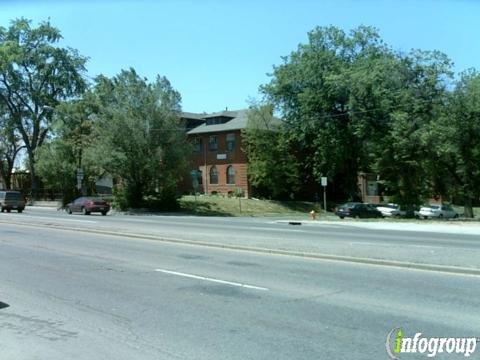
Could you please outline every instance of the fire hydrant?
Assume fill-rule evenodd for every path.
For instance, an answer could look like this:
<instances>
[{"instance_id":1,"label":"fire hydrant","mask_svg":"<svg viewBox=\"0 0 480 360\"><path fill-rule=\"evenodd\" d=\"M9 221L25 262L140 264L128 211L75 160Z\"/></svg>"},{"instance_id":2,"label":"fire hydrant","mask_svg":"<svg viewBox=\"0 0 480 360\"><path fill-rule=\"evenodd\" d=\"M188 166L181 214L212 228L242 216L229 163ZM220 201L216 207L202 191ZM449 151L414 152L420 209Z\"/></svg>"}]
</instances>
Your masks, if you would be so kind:
<instances>
[{"instance_id":1,"label":"fire hydrant","mask_svg":"<svg viewBox=\"0 0 480 360\"><path fill-rule=\"evenodd\" d=\"M315 220L316 218L316 214L315 210L313 210L309 213L312 220Z\"/></svg>"}]
</instances>

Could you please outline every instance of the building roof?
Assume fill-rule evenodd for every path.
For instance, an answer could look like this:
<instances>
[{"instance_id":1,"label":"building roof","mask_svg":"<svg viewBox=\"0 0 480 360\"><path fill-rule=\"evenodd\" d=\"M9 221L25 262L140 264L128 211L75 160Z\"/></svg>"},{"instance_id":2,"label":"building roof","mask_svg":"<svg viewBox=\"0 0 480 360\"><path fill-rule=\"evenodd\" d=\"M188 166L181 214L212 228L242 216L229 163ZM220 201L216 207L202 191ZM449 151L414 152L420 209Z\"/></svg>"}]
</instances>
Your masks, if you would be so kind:
<instances>
[{"instance_id":1,"label":"building roof","mask_svg":"<svg viewBox=\"0 0 480 360\"><path fill-rule=\"evenodd\" d=\"M246 128L248 123L248 117L249 109L241 109L243 110L229 111L224 111L208 114L204 114L184 113L181 115L185 118L187 118L184 114L188 114L192 117L188 117L188 118L193 119L206 120L203 123L193 128L186 133L190 135L193 134L198 134L239 130ZM215 118L220 118L231 118L230 119L220 124L213 124L207 125L206 119ZM274 117L274 120L280 124L281 120ZM199 117L193 117L195 115Z\"/></svg>"},{"instance_id":2,"label":"building roof","mask_svg":"<svg viewBox=\"0 0 480 360\"><path fill-rule=\"evenodd\" d=\"M186 112L182 112L181 115L182 118L189 119L204 120L204 117L208 114L202 113L196 113Z\"/></svg>"},{"instance_id":3,"label":"building roof","mask_svg":"<svg viewBox=\"0 0 480 360\"><path fill-rule=\"evenodd\" d=\"M225 117L232 118L224 123L220 124L207 125L206 122L188 131L187 134L198 134L214 132L221 132L226 131L237 130L246 128L248 121L248 108L243 110L231 111L225 111L209 114L199 114L204 119L215 117Z\"/></svg>"}]
</instances>

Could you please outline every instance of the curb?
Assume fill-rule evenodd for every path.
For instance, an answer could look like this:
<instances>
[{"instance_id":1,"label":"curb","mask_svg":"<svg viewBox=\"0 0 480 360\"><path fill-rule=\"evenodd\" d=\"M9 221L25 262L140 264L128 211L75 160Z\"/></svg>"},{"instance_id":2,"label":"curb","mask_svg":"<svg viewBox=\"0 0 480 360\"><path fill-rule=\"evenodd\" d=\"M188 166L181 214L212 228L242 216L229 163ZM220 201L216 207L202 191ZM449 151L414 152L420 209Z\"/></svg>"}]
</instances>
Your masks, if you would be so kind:
<instances>
[{"instance_id":1,"label":"curb","mask_svg":"<svg viewBox=\"0 0 480 360\"><path fill-rule=\"evenodd\" d=\"M301 257L302 258L343 262L379 266L426 271L465 275L480 276L480 269L452 266L428 264L423 264L391 260L387 260L336 255L327 254L265 248L225 244L191 240L180 239L144 234L111 231L98 229L91 229L68 227L63 225L49 224L27 224L16 222L0 220L0 223L12 224L29 227L39 227L69 231L115 236L138 239L158 241L169 243L208 247L213 248L233 250L275 255Z\"/></svg>"}]
</instances>

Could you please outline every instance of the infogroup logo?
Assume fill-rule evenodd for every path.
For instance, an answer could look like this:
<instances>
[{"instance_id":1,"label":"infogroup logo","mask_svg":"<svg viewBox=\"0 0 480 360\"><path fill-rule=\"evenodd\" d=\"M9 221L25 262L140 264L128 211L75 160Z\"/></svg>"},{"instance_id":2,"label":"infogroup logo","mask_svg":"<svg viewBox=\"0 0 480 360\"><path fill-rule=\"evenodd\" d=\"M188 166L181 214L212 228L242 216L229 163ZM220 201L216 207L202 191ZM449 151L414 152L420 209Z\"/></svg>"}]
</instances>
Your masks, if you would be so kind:
<instances>
[{"instance_id":1,"label":"infogroup logo","mask_svg":"<svg viewBox=\"0 0 480 360\"><path fill-rule=\"evenodd\" d=\"M413 337L406 337L404 331L400 328L397 327L392 329L387 335L386 344L386 350L389 357L394 360L400 359L400 354L418 353L427 355L426 357L432 358L441 353L454 354L463 354L464 357L469 357L475 352L477 343L480 339L476 337L465 337L461 338L451 337L423 337L421 332L415 333Z\"/></svg>"}]
</instances>

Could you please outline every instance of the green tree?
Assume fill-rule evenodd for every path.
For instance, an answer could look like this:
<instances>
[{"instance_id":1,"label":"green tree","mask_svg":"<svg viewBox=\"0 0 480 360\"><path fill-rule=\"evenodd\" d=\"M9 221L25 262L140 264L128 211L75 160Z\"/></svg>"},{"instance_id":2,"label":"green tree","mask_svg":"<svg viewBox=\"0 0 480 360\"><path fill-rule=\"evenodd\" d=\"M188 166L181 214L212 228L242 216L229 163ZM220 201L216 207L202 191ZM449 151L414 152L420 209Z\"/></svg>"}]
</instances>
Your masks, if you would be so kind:
<instances>
[{"instance_id":1,"label":"green tree","mask_svg":"<svg viewBox=\"0 0 480 360\"><path fill-rule=\"evenodd\" d=\"M94 146L93 137L93 122L98 109L93 93L89 92L80 99L62 103L55 109L54 118L52 125L52 139L44 144L37 152L37 171L44 185L48 188L56 191L60 191L63 195L63 205L71 201L74 197L91 189L95 181L102 173L95 160L85 155L90 146ZM83 189L77 189L77 183L76 176L77 168L81 168L84 172Z\"/></svg>"},{"instance_id":2,"label":"green tree","mask_svg":"<svg viewBox=\"0 0 480 360\"><path fill-rule=\"evenodd\" d=\"M291 152L291 148L286 137L280 121L273 116L273 106L269 105L252 104L248 116L248 127L242 131L242 140L243 148L247 155L249 164L248 169L248 177L257 194L261 196L277 198L286 198L292 193L299 191L299 170L295 158Z\"/></svg>"},{"instance_id":3,"label":"green tree","mask_svg":"<svg viewBox=\"0 0 480 360\"><path fill-rule=\"evenodd\" d=\"M432 136L436 141L435 149L438 153L439 164L444 164L443 168L447 170L443 175L444 179L450 177L450 195L460 196L464 206L464 217L473 218L473 202L480 198L480 73L474 70L470 70L461 74L461 76L449 98L448 106L444 116L435 123L432 132Z\"/></svg>"},{"instance_id":4,"label":"green tree","mask_svg":"<svg viewBox=\"0 0 480 360\"><path fill-rule=\"evenodd\" d=\"M19 152L24 148L19 135L7 113L0 110L0 176L4 181L6 189L11 189L12 185L12 172Z\"/></svg>"},{"instance_id":5,"label":"green tree","mask_svg":"<svg viewBox=\"0 0 480 360\"><path fill-rule=\"evenodd\" d=\"M86 59L78 54L76 50L68 48L62 48L57 45L61 37L60 31L47 22L43 22L36 28L32 27L30 21L23 19L13 20L8 30L0 26L0 100L5 106L21 137L27 152L33 193L37 191L36 154L37 149L42 146L49 134L53 114L51 108L57 106L60 101L75 97L81 94L85 88L85 82L82 76Z\"/></svg>"},{"instance_id":6,"label":"green tree","mask_svg":"<svg viewBox=\"0 0 480 360\"><path fill-rule=\"evenodd\" d=\"M396 70L392 69L392 76L396 81L398 85L390 88L393 102L386 115L389 120L383 138L377 138L377 150L374 157L373 168L379 173L388 193L393 196L393 201L409 206L409 215L413 217L413 205L418 205L425 199L442 192L438 176L441 163L437 162L435 147L431 142L430 129L433 123L442 116L446 102L448 81L451 77L451 63L447 56L439 52L424 52L416 50L406 55L397 55L397 61Z\"/></svg>"},{"instance_id":7,"label":"green tree","mask_svg":"<svg viewBox=\"0 0 480 360\"><path fill-rule=\"evenodd\" d=\"M354 116L358 109L367 113L381 101L378 96L373 98L376 78L371 76L372 83L362 85L363 78L372 75L368 72L376 68L375 64L392 55L390 50L384 45L376 31L369 27L360 27L347 34L336 27L318 27L308 34L309 43L299 45L298 49L285 58L282 65L274 67L271 82L261 88L268 100L274 104L285 120L285 131L289 142L292 146L291 150L300 166L300 177L304 187L310 188L317 187L322 176L327 176L335 185L335 198L358 198L357 174L368 164L368 142L372 142L372 119L378 121L374 114L367 116Z\"/></svg>"},{"instance_id":8,"label":"green tree","mask_svg":"<svg viewBox=\"0 0 480 360\"><path fill-rule=\"evenodd\" d=\"M286 140L299 165L299 177L303 183L301 187L311 188L320 182L320 176L327 176L333 183L335 191L332 195L337 199L356 199L359 194L357 176L360 171L378 173L389 193L400 203L409 205L413 215L413 205L419 203L437 187L434 177L434 167L428 165L435 157L435 152L428 146L426 133L430 123L441 115L445 104L447 82L451 77L451 61L441 52L413 51L407 54L397 53L385 45L375 29L362 26L347 34L336 27L318 27L309 33L308 43L299 45L298 49L285 58L282 65L274 67L271 82L261 88L268 101L272 102L285 120L285 130Z\"/></svg>"},{"instance_id":9,"label":"green tree","mask_svg":"<svg viewBox=\"0 0 480 360\"><path fill-rule=\"evenodd\" d=\"M97 79L94 92L99 104L99 109L95 122L95 147L90 148L90 156L96 158L99 164L110 174L121 179L124 186L127 205L131 207L139 207L145 205L144 198L149 196L159 200L161 206L166 207L175 205L177 185L188 164L186 160L190 149L186 141L185 127L180 117L180 95L164 77L158 77L153 84L138 76L134 70L130 68L111 79L102 76Z\"/></svg>"}]
</instances>

